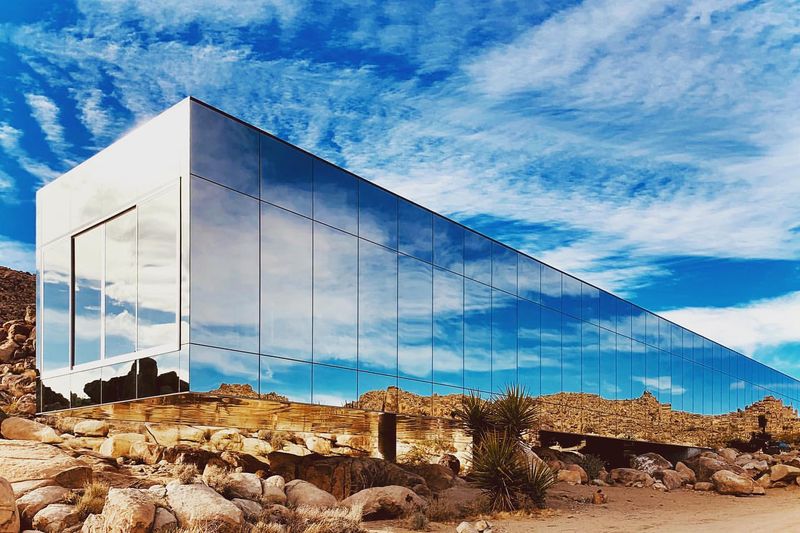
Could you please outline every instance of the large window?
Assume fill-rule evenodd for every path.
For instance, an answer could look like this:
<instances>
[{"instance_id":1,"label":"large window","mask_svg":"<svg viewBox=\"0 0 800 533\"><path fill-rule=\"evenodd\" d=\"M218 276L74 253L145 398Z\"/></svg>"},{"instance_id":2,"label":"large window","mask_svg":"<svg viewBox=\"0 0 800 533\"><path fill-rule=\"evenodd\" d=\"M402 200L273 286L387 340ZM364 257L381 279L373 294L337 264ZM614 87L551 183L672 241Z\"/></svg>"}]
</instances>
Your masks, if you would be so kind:
<instances>
[{"instance_id":1,"label":"large window","mask_svg":"<svg viewBox=\"0 0 800 533\"><path fill-rule=\"evenodd\" d=\"M172 187L134 208L74 236L72 241L73 271L72 297L74 310L72 324L73 353L72 365L81 365L140 351L162 347L177 348L178 264L178 188ZM45 342L54 342L53 350L46 346L45 368L49 370L64 366L64 346L56 344L56 335L61 331L66 320L64 294L65 275L55 273L64 269L64 250L59 253L45 254L45 261L55 263L45 269L45 332Z\"/></svg>"}]
</instances>

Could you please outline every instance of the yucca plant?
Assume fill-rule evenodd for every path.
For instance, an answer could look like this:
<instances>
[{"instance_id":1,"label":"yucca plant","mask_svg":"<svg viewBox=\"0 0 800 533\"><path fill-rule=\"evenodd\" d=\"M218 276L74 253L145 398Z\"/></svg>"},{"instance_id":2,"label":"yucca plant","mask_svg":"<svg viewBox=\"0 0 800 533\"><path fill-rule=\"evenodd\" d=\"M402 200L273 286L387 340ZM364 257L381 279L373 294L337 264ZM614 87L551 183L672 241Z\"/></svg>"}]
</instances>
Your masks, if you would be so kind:
<instances>
[{"instance_id":1,"label":"yucca plant","mask_svg":"<svg viewBox=\"0 0 800 533\"><path fill-rule=\"evenodd\" d=\"M517 509L520 498L522 485L526 478L526 465L521 459L516 441L505 433L493 432L488 432L483 437L480 443L474 447L472 459L472 478L474 483L487 497L490 509L494 512L503 511L511 511Z\"/></svg>"},{"instance_id":2,"label":"yucca plant","mask_svg":"<svg viewBox=\"0 0 800 533\"><path fill-rule=\"evenodd\" d=\"M522 492L530 503L539 508L544 508L546 504L546 495L548 490L555 482L555 476L551 468L545 462L538 460L533 460L528 463L525 471L524 481L522 485Z\"/></svg>"},{"instance_id":3,"label":"yucca plant","mask_svg":"<svg viewBox=\"0 0 800 533\"><path fill-rule=\"evenodd\" d=\"M534 428L538 415L538 408L534 400L527 392L525 388L518 385L508 385L504 391L494 399L491 414L494 426L500 428L515 440L520 440Z\"/></svg>"},{"instance_id":4,"label":"yucca plant","mask_svg":"<svg viewBox=\"0 0 800 533\"><path fill-rule=\"evenodd\" d=\"M494 411L492 402L483 399L478 395L471 391L470 394L462 397L462 401L460 407L456 409L455 414L456 419L460 420L465 426L468 433L473 438L473 450L479 446L484 435L495 429L494 420Z\"/></svg>"}]
</instances>

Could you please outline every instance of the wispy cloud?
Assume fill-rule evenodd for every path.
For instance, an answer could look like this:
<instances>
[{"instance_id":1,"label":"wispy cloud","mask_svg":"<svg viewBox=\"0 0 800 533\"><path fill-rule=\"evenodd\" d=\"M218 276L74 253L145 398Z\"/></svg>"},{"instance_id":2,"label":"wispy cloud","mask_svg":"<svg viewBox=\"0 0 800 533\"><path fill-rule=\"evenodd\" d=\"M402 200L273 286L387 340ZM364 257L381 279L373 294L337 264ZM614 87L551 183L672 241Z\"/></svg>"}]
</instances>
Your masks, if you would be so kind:
<instances>
[{"instance_id":1,"label":"wispy cloud","mask_svg":"<svg viewBox=\"0 0 800 533\"><path fill-rule=\"evenodd\" d=\"M39 125L46 139L50 144L52 150L60 155L65 154L68 147L64 135L64 129L59 119L60 110L56 104L48 97L40 94L33 94L29 93L25 95L25 99L31 110L32 115Z\"/></svg>"},{"instance_id":2,"label":"wispy cloud","mask_svg":"<svg viewBox=\"0 0 800 533\"><path fill-rule=\"evenodd\" d=\"M3 265L13 269L29 272L35 272L34 246L30 244L14 240L0 234L0 257Z\"/></svg>"},{"instance_id":3,"label":"wispy cloud","mask_svg":"<svg viewBox=\"0 0 800 533\"><path fill-rule=\"evenodd\" d=\"M36 177L43 183L50 181L56 178L60 173L44 163L30 156L20 145L20 139L22 136L22 131L6 123L0 123L0 148L25 171Z\"/></svg>"}]
</instances>

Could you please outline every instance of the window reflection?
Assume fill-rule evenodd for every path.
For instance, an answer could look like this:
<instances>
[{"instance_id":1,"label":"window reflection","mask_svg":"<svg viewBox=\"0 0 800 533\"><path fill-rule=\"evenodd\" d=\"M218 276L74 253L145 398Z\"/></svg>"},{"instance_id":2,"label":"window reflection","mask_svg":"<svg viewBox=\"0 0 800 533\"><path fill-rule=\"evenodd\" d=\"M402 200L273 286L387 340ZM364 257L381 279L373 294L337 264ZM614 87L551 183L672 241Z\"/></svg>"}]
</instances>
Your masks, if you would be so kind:
<instances>
[{"instance_id":1,"label":"window reflection","mask_svg":"<svg viewBox=\"0 0 800 533\"><path fill-rule=\"evenodd\" d=\"M685 390L683 386L683 359L674 355L670 357L670 374L671 378L670 383L671 389L670 389L672 409L676 411L680 411L684 410L684 403L683 401Z\"/></svg>"},{"instance_id":2,"label":"window reflection","mask_svg":"<svg viewBox=\"0 0 800 533\"><path fill-rule=\"evenodd\" d=\"M400 378L398 382L400 393L399 407L398 412L411 415L420 416L431 416L432 412L432 396L433 388L432 383ZM417 397L413 401L403 401L404 395L411 394Z\"/></svg>"},{"instance_id":3,"label":"window reflection","mask_svg":"<svg viewBox=\"0 0 800 533\"><path fill-rule=\"evenodd\" d=\"M190 362L191 390L197 392L209 392L226 396L257 397L259 393L259 357L255 355L198 345L191 345ZM152 369L146 372L152 374Z\"/></svg>"},{"instance_id":4,"label":"window reflection","mask_svg":"<svg viewBox=\"0 0 800 533\"><path fill-rule=\"evenodd\" d=\"M399 198L398 203L398 228L399 250L404 253L428 262L432 262L433 230L433 218L431 212Z\"/></svg>"},{"instance_id":5,"label":"window reflection","mask_svg":"<svg viewBox=\"0 0 800 533\"><path fill-rule=\"evenodd\" d=\"M617 332L628 337L632 337L632 319L633 307L630 303L615 297L616 301L617 319Z\"/></svg>"},{"instance_id":6,"label":"window reflection","mask_svg":"<svg viewBox=\"0 0 800 533\"><path fill-rule=\"evenodd\" d=\"M174 352L153 357L143 358L138 361L137 386L137 393L139 398L177 393L182 389L180 382L180 365L179 352Z\"/></svg>"},{"instance_id":7,"label":"window reflection","mask_svg":"<svg viewBox=\"0 0 800 533\"><path fill-rule=\"evenodd\" d=\"M398 201L396 196L373 185L368 182L361 180L359 184L359 236L392 249L397 250L397 207Z\"/></svg>"},{"instance_id":8,"label":"window reflection","mask_svg":"<svg viewBox=\"0 0 800 533\"><path fill-rule=\"evenodd\" d=\"M599 324L600 291L596 288L585 283L581 283L581 297L582 305L581 318L585 321L595 324Z\"/></svg>"},{"instance_id":9,"label":"window reflection","mask_svg":"<svg viewBox=\"0 0 800 533\"><path fill-rule=\"evenodd\" d=\"M517 295L517 253L510 249L497 243L493 243L492 256L492 285L509 293Z\"/></svg>"},{"instance_id":10,"label":"window reflection","mask_svg":"<svg viewBox=\"0 0 800 533\"><path fill-rule=\"evenodd\" d=\"M349 406L357 406L357 375L356 371L322 365L313 365L313 393L312 400L314 404L318 404L338 407Z\"/></svg>"},{"instance_id":11,"label":"window reflection","mask_svg":"<svg viewBox=\"0 0 800 533\"><path fill-rule=\"evenodd\" d=\"M646 357L646 352L645 345L635 340L631 344L631 368L632 390L632 397L637 398L641 396L647 388Z\"/></svg>"},{"instance_id":12,"label":"window reflection","mask_svg":"<svg viewBox=\"0 0 800 533\"><path fill-rule=\"evenodd\" d=\"M561 391L562 341L562 317L561 313L542 306L541 313L541 387L543 395L555 394Z\"/></svg>"},{"instance_id":13,"label":"window reflection","mask_svg":"<svg viewBox=\"0 0 800 533\"><path fill-rule=\"evenodd\" d=\"M562 307L562 273L548 266L543 264L541 274L541 300L543 305L555 310L560 311Z\"/></svg>"},{"instance_id":14,"label":"window reflection","mask_svg":"<svg viewBox=\"0 0 800 533\"><path fill-rule=\"evenodd\" d=\"M492 352L492 391L501 392L508 386L515 384L517 380L516 372L517 362L517 299L499 290L492 290L492 340L491 344Z\"/></svg>"},{"instance_id":15,"label":"window reflection","mask_svg":"<svg viewBox=\"0 0 800 533\"><path fill-rule=\"evenodd\" d=\"M52 411L70 408L70 375L65 375L58 377L43 379L41 383L40 401L42 405L42 411Z\"/></svg>"},{"instance_id":16,"label":"window reflection","mask_svg":"<svg viewBox=\"0 0 800 533\"><path fill-rule=\"evenodd\" d=\"M433 261L435 265L450 270L459 274L463 274L464 252L464 232L463 228L454 223L439 216L434 216L433 221Z\"/></svg>"},{"instance_id":17,"label":"window reflection","mask_svg":"<svg viewBox=\"0 0 800 533\"><path fill-rule=\"evenodd\" d=\"M272 357L261 357L260 376L260 395L262 399L306 403L311 403L311 391L312 365L308 363L293 361Z\"/></svg>"},{"instance_id":18,"label":"window reflection","mask_svg":"<svg viewBox=\"0 0 800 533\"><path fill-rule=\"evenodd\" d=\"M617 305L617 298L607 292L600 290L599 293L599 322L602 327L607 329L610 331L616 331L617 321L617 313L616 309Z\"/></svg>"},{"instance_id":19,"label":"window reflection","mask_svg":"<svg viewBox=\"0 0 800 533\"><path fill-rule=\"evenodd\" d=\"M520 297L538 303L540 302L541 280L541 263L531 258L519 254L518 259L518 293Z\"/></svg>"},{"instance_id":20,"label":"window reflection","mask_svg":"<svg viewBox=\"0 0 800 533\"><path fill-rule=\"evenodd\" d=\"M582 341L582 325L581 321L566 314L562 318L562 390L565 392L581 392L581 363Z\"/></svg>"},{"instance_id":21,"label":"window reflection","mask_svg":"<svg viewBox=\"0 0 800 533\"><path fill-rule=\"evenodd\" d=\"M623 335L617 334L616 339L616 393L618 399L629 399L635 397L633 389L632 375L633 375L631 351L631 340Z\"/></svg>"},{"instance_id":22,"label":"window reflection","mask_svg":"<svg viewBox=\"0 0 800 533\"><path fill-rule=\"evenodd\" d=\"M358 372L358 386L359 408L366 410L387 412L398 413L398 402L397 377L376 374L365 372Z\"/></svg>"},{"instance_id":23,"label":"window reflection","mask_svg":"<svg viewBox=\"0 0 800 533\"><path fill-rule=\"evenodd\" d=\"M261 305L260 344L262 353L310 361L312 357L312 221L274 206L261 204Z\"/></svg>"},{"instance_id":24,"label":"window reflection","mask_svg":"<svg viewBox=\"0 0 800 533\"><path fill-rule=\"evenodd\" d=\"M541 373L540 368L541 350L541 311L539 305L520 299L518 303L519 318L518 339L518 381L533 396L538 396L541 391Z\"/></svg>"},{"instance_id":25,"label":"window reflection","mask_svg":"<svg viewBox=\"0 0 800 533\"><path fill-rule=\"evenodd\" d=\"M357 342L358 296L357 292L358 274L358 238L315 222L314 227L314 284L313 337L314 361L355 367L357 362Z\"/></svg>"},{"instance_id":26,"label":"window reflection","mask_svg":"<svg viewBox=\"0 0 800 533\"><path fill-rule=\"evenodd\" d=\"M255 130L202 105L193 102L191 109L191 169L193 173L249 195L258 197L259 193L259 139Z\"/></svg>"},{"instance_id":27,"label":"window reflection","mask_svg":"<svg viewBox=\"0 0 800 533\"><path fill-rule=\"evenodd\" d=\"M465 388L490 392L491 388L491 289L487 286L465 278L464 289L464 382Z\"/></svg>"},{"instance_id":28,"label":"window reflection","mask_svg":"<svg viewBox=\"0 0 800 533\"><path fill-rule=\"evenodd\" d=\"M390 374L397 374L397 346L398 324L397 316L398 302L397 253L377 245L361 240L359 244L359 257L358 364L359 368Z\"/></svg>"},{"instance_id":29,"label":"window reflection","mask_svg":"<svg viewBox=\"0 0 800 533\"><path fill-rule=\"evenodd\" d=\"M450 272L436 268L434 272L433 301L433 374L434 382L458 386L463 386L464 360L463 356L464 338L463 332L464 310L464 299L463 278Z\"/></svg>"},{"instance_id":30,"label":"window reflection","mask_svg":"<svg viewBox=\"0 0 800 533\"><path fill-rule=\"evenodd\" d=\"M609 399L616 399L620 391L617 381L617 371L616 334L601 328L599 330L600 337L599 354L599 393L601 397Z\"/></svg>"},{"instance_id":31,"label":"window reflection","mask_svg":"<svg viewBox=\"0 0 800 533\"><path fill-rule=\"evenodd\" d=\"M177 246L179 235L178 229L179 191L176 185L137 206L138 226L137 230L138 268L138 349L141 350L170 344L177 345L178 334L177 323L178 279Z\"/></svg>"},{"instance_id":32,"label":"window reflection","mask_svg":"<svg viewBox=\"0 0 800 533\"><path fill-rule=\"evenodd\" d=\"M41 337L42 356L40 356L43 371L48 371L68 367L70 363L69 325L71 242L70 238L64 238L43 248L41 273L43 284L42 306L41 319L42 323L38 333Z\"/></svg>"},{"instance_id":33,"label":"window reflection","mask_svg":"<svg viewBox=\"0 0 800 533\"><path fill-rule=\"evenodd\" d=\"M259 220L259 201L200 179L194 178L192 182L191 198L192 220L192 234L191 249L192 259L191 330L192 342L257 353L259 349Z\"/></svg>"},{"instance_id":34,"label":"window reflection","mask_svg":"<svg viewBox=\"0 0 800 533\"><path fill-rule=\"evenodd\" d=\"M472 231L465 230L464 235L464 275L474 280L487 284L491 284L491 260L492 242L488 239Z\"/></svg>"},{"instance_id":35,"label":"window reflection","mask_svg":"<svg viewBox=\"0 0 800 533\"><path fill-rule=\"evenodd\" d=\"M313 164L314 180L314 219L353 234L357 234L358 226L358 184L355 177L328 163L315 159Z\"/></svg>"},{"instance_id":36,"label":"window reflection","mask_svg":"<svg viewBox=\"0 0 800 533\"><path fill-rule=\"evenodd\" d=\"M114 365L110 365L102 367L101 372L102 383L101 390L102 403L106 403L136 399L136 361L132 361Z\"/></svg>"},{"instance_id":37,"label":"window reflection","mask_svg":"<svg viewBox=\"0 0 800 533\"><path fill-rule=\"evenodd\" d=\"M136 226L136 211L130 211L105 223L105 357L109 357L134 352L136 348L136 301L137 297Z\"/></svg>"},{"instance_id":38,"label":"window reflection","mask_svg":"<svg viewBox=\"0 0 800 533\"><path fill-rule=\"evenodd\" d=\"M73 373L70 376L71 402L72 408L81 407L99 404L101 401L101 370L98 368L91 370Z\"/></svg>"},{"instance_id":39,"label":"window reflection","mask_svg":"<svg viewBox=\"0 0 800 533\"><path fill-rule=\"evenodd\" d=\"M401 376L430 380L432 376L432 308L433 290L432 269L430 265L407 256L399 256L398 283L398 349L399 371Z\"/></svg>"},{"instance_id":40,"label":"window reflection","mask_svg":"<svg viewBox=\"0 0 800 533\"><path fill-rule=\"evenodd\" d=\"M582 337L581 368L582 392L584 393L600 395L600 332L598 326L584 322L582 325Z\"/></svg>"},{"instance_id":41,"label":"window reflection","mask_svg":"<svg viewBox=\"0 0 800 533\"><path fill-rule=\"evenodd\" d=\"M582 303L581 298L582 294L580 281L566 274L562 275L562 312L576 318L580 318L582 311Z\"/></svg>"},{"instance_id":42,"label":"window reflection","mask_svg":"<svg viewBox=\"0 0 800 533\"><path fill-rule=\"evenodd\" d=\"M98 226L75 237L74 241L75 281L74 297L75 313L75 320L73 328L74 336L74 364L81 364L101 359L101 324L103 267L103 247L104 239L103 226Z\"/></svg>"},{"instance_id":43,"label":"window reflection","mask_svg":"<svg viewBox=\"0 0 800 533\"><path fill-rule=\"evenodd\" d=\"M262 178L261 199L303 215L310 217L312 213L312 157L295 148L272 137L260 134L261 180Z\"/></svg>"}]
</instances>

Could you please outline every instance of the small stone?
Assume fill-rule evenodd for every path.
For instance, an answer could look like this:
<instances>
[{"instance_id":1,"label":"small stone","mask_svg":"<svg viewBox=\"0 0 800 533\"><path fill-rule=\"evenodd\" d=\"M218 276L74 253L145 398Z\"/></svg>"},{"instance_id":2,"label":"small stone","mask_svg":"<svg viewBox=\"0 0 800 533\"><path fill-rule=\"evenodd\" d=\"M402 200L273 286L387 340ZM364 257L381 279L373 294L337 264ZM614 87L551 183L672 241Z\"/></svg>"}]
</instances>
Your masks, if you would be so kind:
<instances>
[{"instance_id":1,"label":"small stone","mask_svg":"<svg viewBox=\"0 0 800 533\"><path fill-rule=\"evenodd\" d=\"M262 482L262 489L261 502L266 505L273 504L286 505L287 497L282 489L274 486L267 485Z\"/></svg>"},{"instance_id":2,"label":"small stone","mask_svg":"<svg viewBox=\"0 0 800 533\"><path fill-rule=\"evenodd\" d=\"M285 486L285 481L283 477L279 475L274 475L267 478L263 481L264 486L271 486L276 487L283 490Z\"/></svg>"},{"instance_id":3,"label":"small stone","mask_svg":"<svg viewBox=\"0 0 800 533\"><path fill-rule=\"evenodd\" d=\"M709 491L713 490L714 486L713 483L709 482L698 482L693 485L694 490L699 491Z\"/></svg>"},{"instance_id":4,"label":"small stone","mask_svg":"<svg viewBox=\"0 0 800 533\"><path fill-rule=\"evenodd\" d=\"M571 485L580 485L582 481L580 473L576 471L563 469L557 472L556 477L557 482L565 482Z\"/></svg>"},{"instance_id":5,"label":"small stone","mask_svg":"<svg viewBox=\"0 0 800 533\"><path fill-rule=\"evenodd\" d=\"M456 533L480 533L470 522L464 521L463 520L456 528Z\"/></svg>"},{"instance_id":6,"label":"small stone","mask_svg":"<svg viewBox=\"0 0 800 533\"><path fill-rule=\"evenodd\" d=\"M772 481L791 481L799 476L800 476L800 468L793 466L782 464L776 464L770 468L770 476Z\"/></svg>"}]
</instances>

